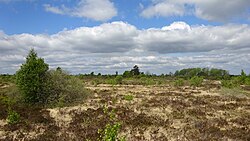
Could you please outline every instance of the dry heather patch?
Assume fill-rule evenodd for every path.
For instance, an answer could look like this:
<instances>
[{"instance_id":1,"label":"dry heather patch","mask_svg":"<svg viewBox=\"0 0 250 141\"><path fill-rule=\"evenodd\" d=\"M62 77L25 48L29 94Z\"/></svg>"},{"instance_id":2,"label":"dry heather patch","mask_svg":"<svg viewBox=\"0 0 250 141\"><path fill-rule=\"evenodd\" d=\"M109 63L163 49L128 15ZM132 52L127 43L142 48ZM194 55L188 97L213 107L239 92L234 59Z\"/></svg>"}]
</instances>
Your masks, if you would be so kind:
<instances>
[{"instance_id":1,"label":"dry heather patch","mask_svg":"<svg viewBox=\"0 0 250 141\"><path fill-rule=\"evenodd\" d=\"M14 126L4 125L0 132L0 136L4 134L5 140L20 139L24 139L24 136L30 136L25 140L87 140L95 140L99 137L98 130L104 128L106 124L110 122L110 118L103 113L103 105L109 105L108 111L115 110L118 119L122 124L120 135L125 135L127 140L155 140L159 141L172 140L250 140L250 105L250 98L245 96L241 97L220 94L219 91L210 92L203 88L180 87L176 88L168 85L164 86L119 85L117 86L108 85L88 86L88 88L94 93L84 104L72 107L58 108L45 110L41 109L37 109L35 113L30 113L32 112L23 110L31 115L26 117L24 113L20 113L24 120L29 121L29 124L21 123ZM123 98L127 95L132 95L134 99L128 100Z\"/></svg>"}]
</instances>

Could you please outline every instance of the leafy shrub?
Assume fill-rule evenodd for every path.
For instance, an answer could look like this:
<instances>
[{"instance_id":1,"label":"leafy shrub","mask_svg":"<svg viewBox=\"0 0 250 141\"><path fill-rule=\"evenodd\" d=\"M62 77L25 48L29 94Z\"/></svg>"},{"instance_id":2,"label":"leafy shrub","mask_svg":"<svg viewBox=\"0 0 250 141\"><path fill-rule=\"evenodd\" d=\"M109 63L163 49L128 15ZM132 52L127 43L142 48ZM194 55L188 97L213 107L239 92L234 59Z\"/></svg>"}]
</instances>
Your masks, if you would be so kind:
<instances>
[{"instance_id":1,"label":"leafy shrub","mask_svg":"<svg viewBox=\"0 0 250 141\"><path fill-rule=\"evenodd\" d=\"M203 78L201 77L196 76L192 77L189 81L191 86L193 86L197 87L201 86L202 82L203 82Z\"/></svg>"},{"instance_id":2,"label":"leafy shrub","mask_svg":"<svg viewBox=\"0 0 250 141\"><path fill-rule=\"evenodd\" d=\"M116 76L115 80L116 82L116 84L122 84L122 81L123 77L121 76Z\"/></svg>"},{"instance_id":3,"label":"leafy shrub","mask_svg":"<svg viewBox=\"0 0 250 141\"><path fill-rule=\"evenodd\" d=\"M25 64L22 64L21 68L16 72L17 84L18 88L19 88L23 98L25 102L30 103L44 102L44 94L45 96L44 89L45 75L48 69L48 64L44 63L44 61L42 58L38 58L37 55L37 53L32 49L27 56Z\"/></svg>"},{"instance_id":4,"label":"leafy shrub","mask_svg":"<svg viewBox=\"0 0 250 141\"><path fill-rule=\"evenodd\" d=\"M47 96L46 103L47 105L58 106L63 106L68 105L75 102L79 102L86 98L88 94L87 90L84 88L83 83L80 79L73 76L71 76L65 72L61 70L51 70L47 73L46 88L46 92Z\"/></svg>"},{"instance_id":5,"label":"leafy shrub","mask_svg":"<svg viewBox=\"0 0 250 141\"><path fill-rule=\"evenodd\" d=\"M112 85L116 85L117 83L115 79L109 79L105 81L107 82L105 83Z\"/></svg>"},{"instance_id":6,"label":"leafy shrub","mask_svg":"<svg viewBox=\"0 0 250 141\"><path fill-rule=\"evenodd\" d=\"M100 135L100 136L99 140L102 141L125 141L125 137L118 137L119 130L121 129L121 123L117 121L118 119L117 120L115 112L113 109L110 113L108 110L107 106L104 106L103 110L105 114L107 114L109 116L111 123L106 124L105 128L102 130L98 130L98 132Z\"/></svg>"},{"instance_id":7,"label":"leafy shrub","mask_svg":"<svg viewBox=\"0 0 250 141\"><path fill-rule=\"evenodd\" d=\"M148 86L146 85L155 85L156 83L152 78L142 77L140 78L140 82L141 80L140 84Z\"/></svg>"},{"instance_id":8,"label":"leafy shrub","mask_svg":"<svg viewBox=\"0 0 250 141\"><path fill-rule=\"evenodd\" d=\"M221 82L222 86L222 87L231 88L235 87L234 86L234 85L231 80L222 80L222 84Z\"/></svg>"},{"instance_id":9,"label":"leafy shrub","mask_svg":"<svg viewBox=\"0 0 250 141\"><path fill-rule=\"evenodd\" d=\"M122 76L116 76L115 78L111 78L106 80L106 83L112 85L122 84L123 78Z\"/></svg>"},{"instance_id":10,"label":"leafy shrub","mask_svg":"<svg viewBox=\"0 0 250 141\"><path fill-rule=\"evenodd\" d=\"M100 130L99 133L101 133L100 137L102 141L117 141L117 138L119 141L118 136L118 131L120 130L121 126L121 124L120 123L117 123L113 124L108 124L106 125L104 130L101 132Z\"/></svg>"},{"instance_id":11,"label":"leafy shrub","mask_svg":"<svg viewBox=\"0 0 250 141\"><path fill-rule=\"evenodd\" d=\"M126 95L123 97L125 99L123 100L132 101L134 97L133 95Z\"/></svg>"},{"instance_id":12,"label":"leafy shrub","mask_svg":"<svg viewBox=\"0 0 250 141\"><path fill-rule=\"evenodd\" d=\"M184 85L184 79L181 78L174 81L174 86L175 86L179 87Z\"/></svg>"},{"instance_id":13,"label":"leafy shrub","mask_svg":"<svg viewBox=\"0 0 250 141\"><path fill-rule=\"evenodd\" d=\"M8 106L11 106L18 102L19 104L21 101L20 94L16 86L14 85L10 85L10 86L3 89L0 89L0 102Z\"/></svg>"},{"instance_id":14,"label":"leafy shrub","mask_svg":"<svg viewBox=\"0 0 250 141\"><path fill-rule=\"evenodd\" d=\"M234 77L229 80L223 80L222 82L222 86L228 88L232 89L233 88L238 87L243 84L247 81L247 78L245 82L245 78L243 83L242 78L241 76L238 77Z\"/></svg>"},{"instance_id":15,"label":"leafy shrub","mask_svg":"<svg viewBox=\"0 0 250 141\"><path fill-rule=\"evenodd\" d=\"M7 120L8 124L14 124L19 122L20 120L20 115L16 112L12 110L9 110L8 113Z\"/></svg>"},{"instance_id":16,"label":"leafy shrub","mask_svg":"<svg viewBox=\"0 0 250 141\"><path fill-rule=\"evenodd\" d=\"M248 76L245 80L245 85L250 85L250 78Z\"/></svg>"}]
</instances>

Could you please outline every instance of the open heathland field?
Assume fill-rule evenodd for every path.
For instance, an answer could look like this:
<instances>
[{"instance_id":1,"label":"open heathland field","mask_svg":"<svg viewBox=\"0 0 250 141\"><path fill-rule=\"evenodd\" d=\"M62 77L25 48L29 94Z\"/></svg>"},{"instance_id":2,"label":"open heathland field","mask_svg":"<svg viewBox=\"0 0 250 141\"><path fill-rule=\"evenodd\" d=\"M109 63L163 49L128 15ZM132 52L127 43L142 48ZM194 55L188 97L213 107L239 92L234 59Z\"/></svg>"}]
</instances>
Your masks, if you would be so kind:
<instances>
[{"instance_id":1,"label":"open heathland field","mask_svg":"<svg viewBox=\"0 0 250 141\"><path fill-rule=\"evenodd\" d=\"M154 140L158 141L177 140L232 140L245 141L250 140L250 90L221 88L219 83L210 80L207 84L199 87L183 86L174 86L169 84L149 85L120 85L98 84L85 83L85 87L90 93L87 99L75 105L61 107L49 108L38 106L26 106L15 104L13 109L20 114L20 122L15 124L8 124L6 120L7 114L7 106L1 103L0 124L0 140L39 140L44 141L49 140L53 141L72 140L90 140L94 141L100 139L100 131L108 125L119 123L118 137L130 141L139 141ZM12 86L9 84L1 84L1 91L7 90Z\"/></svg>"}]
</instances>

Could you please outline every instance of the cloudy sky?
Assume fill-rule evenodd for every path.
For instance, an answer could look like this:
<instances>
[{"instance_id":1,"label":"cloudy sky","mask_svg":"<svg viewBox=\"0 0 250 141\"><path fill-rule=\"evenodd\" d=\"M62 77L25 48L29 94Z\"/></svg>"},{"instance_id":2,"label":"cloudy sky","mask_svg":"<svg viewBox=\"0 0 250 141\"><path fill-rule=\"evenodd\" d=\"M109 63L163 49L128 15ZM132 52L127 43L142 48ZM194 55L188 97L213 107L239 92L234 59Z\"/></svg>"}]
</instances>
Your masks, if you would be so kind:
<instances>
[{"instance_id":1,"label":"cloudy sky","mask_svg":"<svg viewBox=\"0 0 250 141\"><path fill-rule=\"evenodd\" d=\"M131 69L136 63L144 73L146 71L159 74L173 72L178 69L194 67L199 67L220 68L228 70L233 74L237 74L243 69L250 74L250 0L136 0L0 0L0 73L15 73L24 62L27 54L32 47L37 51L39 56L45 59L52 69L59 66L74 74L95 72L108 73L122 72Z\"/></svg>"}]
</instances>

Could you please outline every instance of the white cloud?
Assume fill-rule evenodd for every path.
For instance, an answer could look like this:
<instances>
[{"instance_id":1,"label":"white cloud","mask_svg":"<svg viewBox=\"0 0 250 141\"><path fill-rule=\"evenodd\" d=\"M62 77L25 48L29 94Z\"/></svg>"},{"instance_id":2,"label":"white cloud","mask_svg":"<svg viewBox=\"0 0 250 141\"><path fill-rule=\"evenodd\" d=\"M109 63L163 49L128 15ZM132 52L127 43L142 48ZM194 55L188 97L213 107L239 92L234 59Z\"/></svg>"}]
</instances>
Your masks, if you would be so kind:
<instances>
[{"instance_id":1,"label":"white cloud","mask_svg":"<svg viewBox=\"0 0 250 141\"><path fill-rule=\"evenodd\" d=\"M227 21L233 19L238 16L248 16L247 13L247 9L249 9L250 7L250 1L246 0L235 0L231 1L225 0L208 0L202 1L194 0L195 8L195 15L200 18L212 21Z\"/></svg>"},{"instance_id":2,"label":"white cloud","mask_svg":"<svg viewBox=\"0 0 250 141\"><path fill-rule=\"evenodd\" d=\"M161 53L167 53L190 52L203 52L215 50L242 48L246 48L250 47L250 45L247 40L249 40L250 38L247 34L250 32L250 27L247 25L236 25L214 26L195 26L191 27L183 22L176 22L168 26L164 27L161 29L150 29L141 31L141 32L137 38L138 41L143 48L147 48L147 50L151 51L155 51Z\"/></svg>"},{"instance_id":3,"label":"white cloud","mask_svg":"<svg viewBox=\"0 0 250 141\"><path fill-rule=\"evenodd\" d=\"M67 7L63 5L59 7L48 5L50 4L46 4L44 5L45 11L55 13L55 14L68 15L75 17L86 18L91 19L97 21L106 21L117 15L117 10L114 5L110 0L80 0L75 7L71 8Z\"/></svg>"},{"instance_id":4,"label":"white cloud","mask_svg":"<svg viewBox=\"0 0 250 141\"><path fill-rule=\"evenodd\" d=\"M189 25L183 22L176 22L164 27L151 29L140 30L130 24L122 22L113 22L94 27L81 27L71 30L65 30L53 35L47 35L37 34L39 35L25 34L7 35L3 32L0 32L0 73L13 73L17 70L19 65L23 62L30 48L35 48L39 56L43 57L48 64L53 68L60 66L74 73L96 71L94 72L111 73L117 71L122 72L126 69L130 69L133 65L138 64L143 71L147 71L158 73L167 73L176 69L191 67L217 67L231 70L234 73L244 68L249 73L250 53L250 29L250 25L227 25L219 26Z\"/></svg>"},{"instance_id":5,"label":"white cloud","mask_svg":"<svg viewBox=\"0 0 250 141\"><path fill-rule=\"evenodd\" d=\"M54 7L48 4L44 4L45 11L50 12L57 14L61 14L61 15L65 14L64 10L62 10L62 9L58 7Z\"/></svg>"},{"instance_id":6,"label":"white cloud","mask_svg":"<svg viewBox=\"0 0 250 141\"><path fill-rule=\"evenodd\" d=\"M184 22L175 22L173 23L169 26L162 27L162 30L190 30L191 29L189 25Z\"/></svg>"},{"instance_id":7,"label":"white cloud","mask_svg":"<svg viewBox=\"0 0 250 141\"><path fill-rule=\"evenodd\" d=\"M155 17L153 16L159 17L164 16L162 17L177 16L183 16L185 12L185 8L184 5L174 3L170 3L167 1L163 1L165 2L161 2L154 5L150 6L142 11L141 16L148 18Z\"/></svg>"},{"instance_id":8,"label":"white cloud","mask_svg":"<svg viewBox=\"0 0 250 141\"><path fill-rule=\"evenodd\" d=\"M152 5L149 6L142 10L141 15L142 16L146 18L156 17L161 16L161 17L178 16L189 15L191 14L203 19L211 21L216 21L223 22L235 19L237 17L245 17L249 16L249 12L247 12L250 8L250 1L246 0L236 0L232 1L224 0L152 0Z\"/></svg>"}]
</instances>

